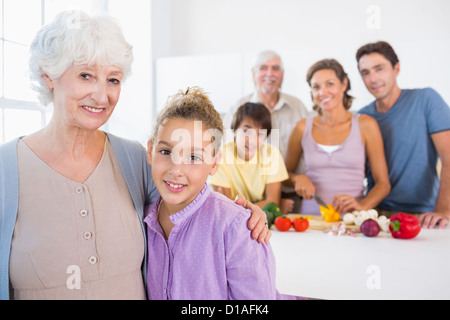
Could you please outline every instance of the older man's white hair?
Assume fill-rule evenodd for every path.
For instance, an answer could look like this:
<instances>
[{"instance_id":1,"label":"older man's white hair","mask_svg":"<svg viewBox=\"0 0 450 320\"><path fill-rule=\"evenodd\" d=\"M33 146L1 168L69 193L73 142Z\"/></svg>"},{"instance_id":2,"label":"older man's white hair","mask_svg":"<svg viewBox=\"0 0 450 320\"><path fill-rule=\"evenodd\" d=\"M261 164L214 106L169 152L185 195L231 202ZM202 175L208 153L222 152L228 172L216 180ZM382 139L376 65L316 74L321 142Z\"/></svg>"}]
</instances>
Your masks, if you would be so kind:
<instances>
[{"instance_id":1,"label":"older man's white hair","mask_svg":"<svg viewBox=\"0 0 450 320\"><path fill-rule=\"evenodd\" d=\"M43 75L47 75L50 79L57 79L69 68L73 65L92 65L96 63L102 66L116 66L122 69L124 76L123 81L130 73L133 59L132 46L126 42L121 29L118 24L113 18L105 16L91 17L82 11L74 10L70 10L59 13L51 23L42 27L35 37L30 47L30 58L29 63L30 75L33 89L39 93L38 97L42 105L47 105L53 101L52 92L46 85Z\"/></svg>"},{"instance_id":2,"label":"older man's white hair","mask_svg":"<svg viewBox=\"0 0 450 320\"><path fill-rule=\"evenodd\" d=\"M280 60L280 67L283 72L284 72L284 68L282 60L279 54L276 52L272 50L266 50L259 53L258 53L253 62L252 67L252 72L253 74L258 71L261 65L265 62L269 60L278 59Z\"/></svg>"}]
</instances>

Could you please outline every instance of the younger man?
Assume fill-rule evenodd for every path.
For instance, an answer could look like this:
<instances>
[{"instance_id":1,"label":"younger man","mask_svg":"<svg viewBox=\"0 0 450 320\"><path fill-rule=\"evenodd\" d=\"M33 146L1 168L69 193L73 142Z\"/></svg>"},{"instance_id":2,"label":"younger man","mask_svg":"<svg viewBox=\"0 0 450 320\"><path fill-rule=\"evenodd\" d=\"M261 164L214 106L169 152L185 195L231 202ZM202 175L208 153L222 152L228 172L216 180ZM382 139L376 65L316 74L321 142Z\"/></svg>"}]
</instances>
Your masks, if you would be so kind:
<instances>
[{"instance_id":1,"label":"younger man","mask_svg":"<svg viewBox=\"0 0 450 320\"><path fill-rule=\"evenodd\" d=\"M448 106L437 92L430 88L422 89L400 89L396 81L401 67L398 58L392 47L388 43L380 41L363 46L357 51L356 58L361 76L367 88L376 100L358 112L368 114L377 120L382 134L392 189L390 193L379 205L380 210L385 211L381 214L400 212L413 213L419 213L422 227L427 228L439 227L443 228L449 224L450 214L450 110ZM442 160L441 180L439 180L436 168L438 157ZM369 173L369 188L373 186L373 181Z\"/></svg>"}]
</instances>

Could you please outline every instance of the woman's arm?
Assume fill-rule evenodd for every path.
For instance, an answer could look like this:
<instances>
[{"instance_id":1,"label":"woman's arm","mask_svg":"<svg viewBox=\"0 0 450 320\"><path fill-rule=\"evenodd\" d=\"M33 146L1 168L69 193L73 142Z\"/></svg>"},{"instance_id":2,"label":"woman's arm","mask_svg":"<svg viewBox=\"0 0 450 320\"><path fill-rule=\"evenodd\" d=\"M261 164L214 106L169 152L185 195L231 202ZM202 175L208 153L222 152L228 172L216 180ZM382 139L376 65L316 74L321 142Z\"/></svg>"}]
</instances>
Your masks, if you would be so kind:
<instances>
[{"instance_id":1,"label":"woman's arm","mask_svg":"<svg viewBox=\"0 0 450 320\"><path fill-rule=\"evenodd\" d=\"M360 201L361 210L365 210L373 208L376 206L389 194L391 187L389 180L382 136L376 120L366 115L360 115L360 126L363 139L374 182L374 186L370 191L365 198Z\"/></svg>"},{"instance_id":2,"label":"woman's arm","mask_svg":"<svg viewBox=\"0 0 450 320\"><path fill-rule=\"evenodd\" d=\"M302 153L302 147L301 143L306 122L304 119L299 121L292 131L289 139L286 157L285 160L286 168L289 175L289 179L285 183L292 187L295 185L294 179L295 177L295 172L299 163L300 158Z\"/></svg>"},{"instance_id":3,"label":"woman's arm","mask_svg":"<svg viewBox=\"0 0 450 320\"><path fill-rule=\"evenodd\" d=\"M244 207L245 209L249 209L252 213L250 218L247 224L248 228L252 231L251 235L253 239L258 240L259 243L263 243L268 244L272 234L268 228L267 219L266 213L261 208L249 201L242 195L238 195L235 200L235 203L240 205Z\"/></svg>"},{"instance_id":4,"label":"woman's arm","mask_svg":"<svg viewBox=\"0 0 450 320\"><path fill-rule=\"evenodd\" d=\"M314 186L306 175L296 174L295 172L299 163L303 151L302 146L302 139L306 123L305 118L297 123L292 132L289 140L287 153L285 161L287 171L289 175L289 179L283 183L287 186L294 187L297 194L305 199L310 199L315 192L315 188Z\"/></svg>"},{"instance_id":5,"label":"woman's arm","mask_svg":"<svg viewBox=\"0 0 450 320\"><path fill-rule=\"evenodd\" d=\"M389 194L391 186L389 181L388 172L381 133L376 120L366 115L361 115L359 119L362 140L365 146L365 150L371 168L372 174L375 184L366 197L358 202L355 198L347 194L339 194L334 196L332 205L338 212L343 213L358 210L358 211L371 209L375 207Z\"/></svg>"}]
</instances>

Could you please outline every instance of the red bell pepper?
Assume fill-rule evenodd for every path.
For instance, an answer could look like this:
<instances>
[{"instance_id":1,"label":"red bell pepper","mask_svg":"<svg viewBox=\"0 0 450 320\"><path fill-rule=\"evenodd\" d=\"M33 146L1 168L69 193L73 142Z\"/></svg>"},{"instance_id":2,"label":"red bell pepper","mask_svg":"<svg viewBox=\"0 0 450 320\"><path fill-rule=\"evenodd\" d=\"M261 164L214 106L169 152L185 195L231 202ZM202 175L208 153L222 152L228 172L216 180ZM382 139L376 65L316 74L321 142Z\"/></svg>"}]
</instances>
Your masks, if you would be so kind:
<instances>
[{"instance_id":1,"label":"red bell pepper","mask_svg":"<svg viewBox=\"0 0 450 320\"><path fill-rule=\"evenodd\" d=\"M400 239L410 239L416 237L419 233L421 229L418 218L414 216L403 213L399 213L394 215L390 218L391 224L390 222L389 228L393 237Z\"/></svg>"}]
</instances>

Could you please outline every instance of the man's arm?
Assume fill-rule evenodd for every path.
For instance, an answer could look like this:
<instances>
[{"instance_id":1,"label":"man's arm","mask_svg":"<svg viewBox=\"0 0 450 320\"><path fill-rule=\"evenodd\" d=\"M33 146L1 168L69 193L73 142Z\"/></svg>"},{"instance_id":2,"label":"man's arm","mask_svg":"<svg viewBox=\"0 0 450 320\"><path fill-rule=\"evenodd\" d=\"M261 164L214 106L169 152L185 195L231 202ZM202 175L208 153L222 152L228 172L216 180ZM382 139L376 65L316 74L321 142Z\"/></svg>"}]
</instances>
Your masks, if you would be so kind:
<instances>
[{"instance_id":1,"label":"man's arm","mask_svg":"<svg viewBox=\"0 0 450 320\"><path fill-rule=\"evenodd\" d=\"M439 191L435 207L434 212L426 213L420 216L421 224L423 228L432 228L437 227L442 228L448 225L450 220L450 130L446 130L438 133L432 134L431 137L442 163L442 167Z\"/></svg>"}]
</instances>

